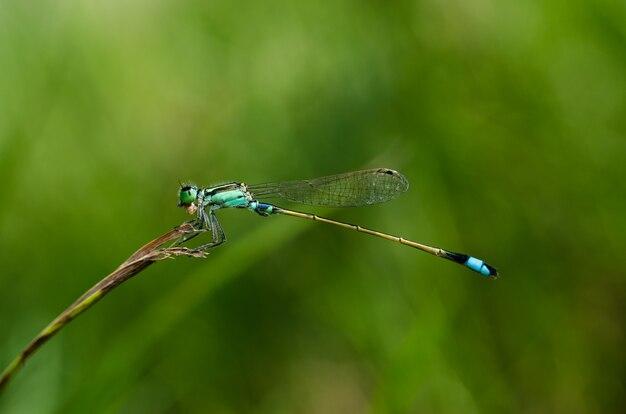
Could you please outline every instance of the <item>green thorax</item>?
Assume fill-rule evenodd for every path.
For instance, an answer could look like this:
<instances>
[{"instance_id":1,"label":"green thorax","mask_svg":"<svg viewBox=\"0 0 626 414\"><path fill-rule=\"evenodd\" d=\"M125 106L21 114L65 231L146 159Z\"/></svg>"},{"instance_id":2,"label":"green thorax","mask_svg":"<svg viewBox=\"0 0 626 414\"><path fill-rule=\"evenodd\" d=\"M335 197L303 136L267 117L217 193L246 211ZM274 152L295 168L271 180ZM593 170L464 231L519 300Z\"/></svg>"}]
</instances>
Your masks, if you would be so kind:
<instances>
[{"instance_id":1,"label":"green thorax","mask_svg":"<svg viewBox=\"0 0 626 414\"><path fill-rule=\"evenodd\" d=\"M211 206L215 209L222 208L240 207L241 208L247 207L252 199L251 195L246 190L244 185L240 183L231 183L211 188L207 188L203 190L202 198L203 198L202 204L205 206Z\"/></svg>"}]
</instances>

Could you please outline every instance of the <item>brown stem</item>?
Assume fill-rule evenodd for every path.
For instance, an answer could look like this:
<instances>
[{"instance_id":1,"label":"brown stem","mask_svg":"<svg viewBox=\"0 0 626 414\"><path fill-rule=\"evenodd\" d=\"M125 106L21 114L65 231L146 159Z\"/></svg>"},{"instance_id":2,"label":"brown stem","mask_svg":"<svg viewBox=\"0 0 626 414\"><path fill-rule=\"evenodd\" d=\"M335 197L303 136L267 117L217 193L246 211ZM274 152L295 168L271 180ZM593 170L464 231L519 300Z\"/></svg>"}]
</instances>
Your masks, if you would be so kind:
<instances>
[{"instance_id":1,"label":"brown stem","mask_svg":"<svg viewBox=\"0 0 626 414\"><path fill-rule=\"evenodd\" d=\"M161 247L167 243L176 240L182 236L195 231L191 223L184 223L151 241L139 249L116 269L88 290L60 314L37 335L13 360L2 373L0 377L0 393L4 390L10 380L19 370L27 359L69 322L90 307L116 287L156 262L164 259L178 256L205 257L205 252L191 250L184 247Z\"/></svg>"}]
</instances>

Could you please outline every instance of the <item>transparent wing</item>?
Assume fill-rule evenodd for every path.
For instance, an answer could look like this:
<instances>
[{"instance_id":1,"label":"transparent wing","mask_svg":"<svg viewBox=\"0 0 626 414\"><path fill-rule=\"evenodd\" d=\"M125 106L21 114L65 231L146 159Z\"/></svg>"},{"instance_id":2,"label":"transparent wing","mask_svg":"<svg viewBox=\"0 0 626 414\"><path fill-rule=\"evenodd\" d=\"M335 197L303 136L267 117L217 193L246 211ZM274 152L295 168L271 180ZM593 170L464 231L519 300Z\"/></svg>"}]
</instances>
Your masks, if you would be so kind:
<instances>
[{"instance_id":1,"label":"transparent wing","mask_svg":"<svg viewBox=\"0 0 626 414\"><path fill-rule=\"evenodd\" d=\"M394 198L408 189L408 182L406 178L396 171L384 168L379 168L352 172L306 180L271 183L247 186L248 190L254 197L259 199L277 197L303 204L334 207L355 207L386 202Z\"/></svg>"}]
</instances>

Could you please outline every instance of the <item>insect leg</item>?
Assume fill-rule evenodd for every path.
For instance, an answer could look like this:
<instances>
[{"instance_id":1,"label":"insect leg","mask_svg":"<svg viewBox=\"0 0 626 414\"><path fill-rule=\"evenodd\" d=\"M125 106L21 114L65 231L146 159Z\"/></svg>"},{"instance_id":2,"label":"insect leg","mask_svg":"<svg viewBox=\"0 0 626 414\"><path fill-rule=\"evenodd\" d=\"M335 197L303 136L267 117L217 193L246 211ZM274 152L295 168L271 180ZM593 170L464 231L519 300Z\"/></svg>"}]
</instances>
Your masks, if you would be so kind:
<instances>
[{"instance_id":1,"label":"insect leg","mask_svg":"<svg viewBox=\"0 0 626 414\"><path fill-rule=\"evenodd\" d=\"M211 212L205 213L204 219L206 223L208 221L212 236L212 242L194 248L195 251L206 251L210 249L218 246L226 241L226 238L222 228L213 211L209 211Z\"/></svg>"}]
</instances>

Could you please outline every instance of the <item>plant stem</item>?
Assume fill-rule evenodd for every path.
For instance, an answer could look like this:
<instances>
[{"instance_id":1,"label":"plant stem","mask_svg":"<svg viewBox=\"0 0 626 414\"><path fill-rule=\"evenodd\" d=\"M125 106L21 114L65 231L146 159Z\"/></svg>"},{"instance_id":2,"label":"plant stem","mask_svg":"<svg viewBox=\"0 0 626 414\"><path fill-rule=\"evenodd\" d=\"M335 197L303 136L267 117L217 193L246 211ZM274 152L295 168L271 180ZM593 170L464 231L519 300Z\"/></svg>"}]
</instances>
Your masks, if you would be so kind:
<instances>
[{"instance_id":1,"label":"plant stem","mask_svg":"<svg viewBox=\"0 0 626 414\"><path fill-rule=\"evenodd\" d=\"M136 275L157 261L178 256L205 257L205 252L191 250L184 247L161 247L166 243L174 241L184 235L195 231L191 223L184 223L151 241L140 248L116 269L88 290L71 305L67 308L52 321L13 359L0 376L0 393L4 390L11 379L19 370L30 356L73 319L93 305L117 286Z\"/></svg>"}]
</instances>

